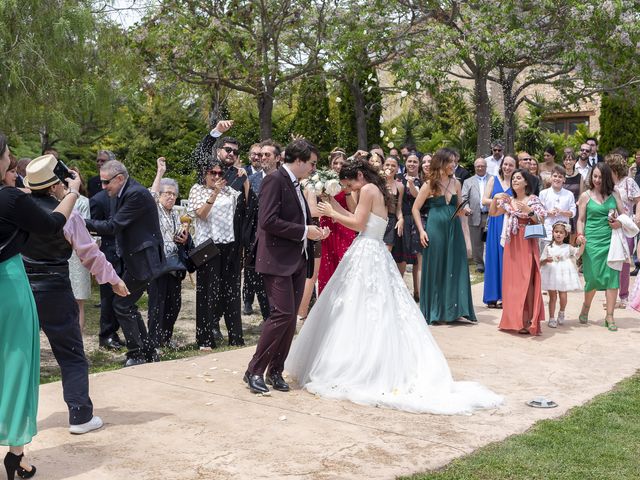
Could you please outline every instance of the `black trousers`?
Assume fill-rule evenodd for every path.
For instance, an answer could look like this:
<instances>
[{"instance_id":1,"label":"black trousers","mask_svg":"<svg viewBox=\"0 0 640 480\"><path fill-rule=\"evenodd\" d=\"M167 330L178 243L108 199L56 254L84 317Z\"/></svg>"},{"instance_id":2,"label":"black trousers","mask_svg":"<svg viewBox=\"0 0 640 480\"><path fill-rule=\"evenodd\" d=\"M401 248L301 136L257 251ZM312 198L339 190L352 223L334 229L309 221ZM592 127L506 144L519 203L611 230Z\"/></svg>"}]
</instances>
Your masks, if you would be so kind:
<instances>
[{"instance_id":1,"label":"black trousers","mask_svg":"<svg viewBox=\"0 0 640 480\"><path fill-rule=\"evenodd\" d=\"M182 279L169 273L167 273L151 281L148 289L149 299L148 322L148 331L150 339L155 347L160 347L167 343L172 338L174 326L181 308L181 295Z\"/></svg>"},{"instance_id":2,"label":"black trousers","mask_svg":"<svg viewBox=\"0 0 640 480\"><path fill-rule=\"evenodd\" d=\"M117 320L121 327L126 340L127 352L127 358L142 358L148 361L153 361L154 346L148 337L146 327L138 308L137 303L147 288L150 280L143 281L134 278L125 270L122 278L131 293L127 297L114 296L113 301L113 307Z\"/></svg>"},{"instance_id":3,"label":"black trousers","mask_svg":"<svg viewBox=\"0 0 640 480\"><path fill-rule=\"evenodd\" d=\"M88 364L84 351L83 341L79 323L79 310L71 289L66 290L50 291L33 291L38 311L40 325L50 343L55 358L61 369L63 396L69 411L69 423L73 425L82 424L90 421L93 415L93 405L89 395Z\"/></svg>"},{"instance_id":4,"label":"black trousers","mask_svg":"<svg viewBox=\"0 0 640 480\"><path fill-rule=\"evenodd\" d=\"M229 336L229 345L244 345L241 314L240 260L235 242L230 244L216 244L221 253L197 269L196 304L196 341L200 347L215 347L214 330L216 324L223 315Z\"/></svg>"},{"instance_id":5,"label":"black trousers","mask_svg":"<svg viewBox=\"0 0 640 480\"><path fill-rule=\"evenodd\" d=\"M117 337L117 332L120 327L113 308L113 300L115 295L110 284L100 285L100 326L99 339L104 341L112 337Z\"/></svg>"},{"instance_id":6,"label":"black trousers","mask_svg":"<svg viewBox=\"0 0 640 480\"><path fill-rule=\"evenodd\" d=\"M257 294L258 301L261 313L264 321L268 318L270 312L268 299L265 288L263 279L261 274L256 272L254 268L244 266L244 272L243 295L244 305L252 305Z\"/></svg>"}]
</instances>

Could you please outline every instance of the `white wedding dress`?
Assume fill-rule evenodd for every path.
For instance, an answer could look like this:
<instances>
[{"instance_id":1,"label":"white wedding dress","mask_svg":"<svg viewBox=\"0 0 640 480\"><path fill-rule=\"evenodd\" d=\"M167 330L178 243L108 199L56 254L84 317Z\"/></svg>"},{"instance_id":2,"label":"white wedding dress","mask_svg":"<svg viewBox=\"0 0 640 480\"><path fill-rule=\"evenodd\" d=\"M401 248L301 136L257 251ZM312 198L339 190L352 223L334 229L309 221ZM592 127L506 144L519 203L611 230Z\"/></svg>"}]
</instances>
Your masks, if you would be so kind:
<instances>
[{"instance_id":1,"label":"white wedding dress","mask_svg":"<svg viewBox=\"0 0 640 480\"><path fill-rule=\"evenodd\" d=\"M285 369L304 389L323 397L349 400L356 403L397 409L412 412L427 412L439 414L470 413L473 409L494 407L502 404L502 398L476 382L454 382L446 360L435 341L423 316L408 290L391 255L382 241L387 223L386 219L370 214L365 230L356 238L308 316L286 359Z\"/></svg>"}]
</instances>

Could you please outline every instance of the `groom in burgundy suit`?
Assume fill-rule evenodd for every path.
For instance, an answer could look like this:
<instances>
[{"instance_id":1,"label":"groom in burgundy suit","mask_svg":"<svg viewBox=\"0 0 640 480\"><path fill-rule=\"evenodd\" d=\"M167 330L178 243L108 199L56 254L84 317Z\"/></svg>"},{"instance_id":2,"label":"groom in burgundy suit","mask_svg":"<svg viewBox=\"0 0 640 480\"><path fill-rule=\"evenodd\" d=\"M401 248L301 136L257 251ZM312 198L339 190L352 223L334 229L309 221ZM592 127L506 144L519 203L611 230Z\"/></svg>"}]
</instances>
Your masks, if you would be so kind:
<instances>
[{"instance_id":1,"label":"groom in burgundy suit","mask_svg":"<svg viewBox=\"0 0 640 480\"><path fill-rule=\"evenodd\" d=\"M293 141L285 150L284 164L276 171L264 178L260 189L255 270L263 275L265 288L271 309L270 315L266 321L254 355L243 378L252 393L265 393L269 391L264 378L266 371L266 383L280 391L289 391L289 386L281 376L296 328L296 316L301 300L308 271L308 262L313 269L312 241L320 241L329 233L313 225L310 213L298 181L305 178L314 170L318 157L318 150L305 139Z\"/></svg>"}]
</instances>

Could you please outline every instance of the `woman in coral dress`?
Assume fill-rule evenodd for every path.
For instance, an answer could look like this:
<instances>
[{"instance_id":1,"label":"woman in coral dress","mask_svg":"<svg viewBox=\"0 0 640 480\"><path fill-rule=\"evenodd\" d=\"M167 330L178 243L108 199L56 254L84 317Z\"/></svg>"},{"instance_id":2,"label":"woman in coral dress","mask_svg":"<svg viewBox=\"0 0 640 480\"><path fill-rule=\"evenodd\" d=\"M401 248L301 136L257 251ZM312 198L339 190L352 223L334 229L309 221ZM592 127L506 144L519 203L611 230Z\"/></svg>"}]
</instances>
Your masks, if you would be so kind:
<instances>
[{"instance_id":1,"label":"woman in coral dress","mask_svg":"<svg viewBox=\"0 0 640 480\"><path fill-rule=\"evenodd\" d=\"M544 320L544 306L541 289L540 256L537 238L528 239L524 238L526 225L543 222L546 212L538 197L532 194L533 176L525 169L516 169L511 178L512 197L504 193L497 195L493 198L489 212L490 216L505 214L506 225L504 229L505 241L503 259L503 276L502 280L503 308L502 316L499 326L500 330L510 330L526 334L537 335L541 333L540 322Z\"/></svg>"},{"instance_id":2,"label":"woman in coral dress","mask_svg":"<svg viewBox=\"0 0 640 480\"><path fill-rule=\"evenodd\" d=\"M322 253L318 278L318 294L320 294L332 276L345 253L352 243L357 234L353 231L328 217L320 217L320 227L329 227L331 234L326 239L322 240ZM355 211L356 202L350 191L343 191L334 197L337 202L344 208L351 212ZM330 155L331 168L339 174L341 169L347 158L345 152L340 149L334 149Z\"/></svg>"}]
</instances>

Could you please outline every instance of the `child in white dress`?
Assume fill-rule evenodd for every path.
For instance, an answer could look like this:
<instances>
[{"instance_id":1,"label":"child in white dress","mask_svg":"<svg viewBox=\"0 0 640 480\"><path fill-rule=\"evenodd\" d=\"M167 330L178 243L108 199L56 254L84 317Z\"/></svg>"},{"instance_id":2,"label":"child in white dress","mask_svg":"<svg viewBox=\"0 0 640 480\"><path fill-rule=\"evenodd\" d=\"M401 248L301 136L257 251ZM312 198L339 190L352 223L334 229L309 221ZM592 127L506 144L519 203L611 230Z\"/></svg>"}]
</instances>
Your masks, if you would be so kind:
<instances>
[{"instance_id":1,"label":"child in white dress","mask_svg":"<svg viewBox=\"0 0 640 480\"><path fill-rule=\"evenodd\" d=\"M554 328L564 323L565 318L564 313L567 302L567 291L579 291L583 289L579 277L575 261L582 253L584 249L584 244L579 248L564 243L570 232L569 224L562 222L555 222L552 227L552 243L545 247L540 258L541 268L541 289L548 291L549 301L549 317L548 326ZM561 298L557 319L555 315L555 305L557 297Z\"/></svg>"}]
</instances>

